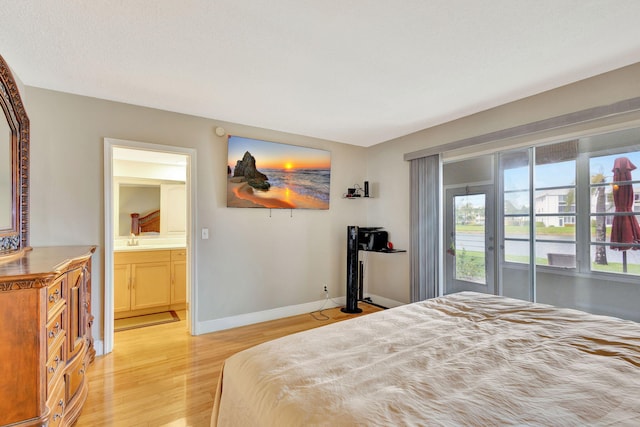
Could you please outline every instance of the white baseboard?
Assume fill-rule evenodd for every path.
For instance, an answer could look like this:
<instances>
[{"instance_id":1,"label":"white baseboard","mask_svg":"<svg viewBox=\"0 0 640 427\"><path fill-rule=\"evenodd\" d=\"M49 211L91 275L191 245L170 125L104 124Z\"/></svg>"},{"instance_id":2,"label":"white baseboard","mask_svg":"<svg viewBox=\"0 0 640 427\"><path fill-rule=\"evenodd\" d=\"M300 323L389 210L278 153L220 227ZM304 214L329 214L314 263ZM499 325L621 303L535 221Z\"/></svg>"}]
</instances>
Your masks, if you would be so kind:
<instances>
[{"instance_id":1,"label":"white baseboard","mask_svg":"<svg viewBox=\"0 0 640 427\"><path fill-rule=\"evenodd\" d=\"M341 303L336 303L336 301L344 301L344 296L340 297L332 298L326 301L322 300L296 305L288 306L257 312L249 313L201 322L196 322L196 329L193 335L199 335L257 323L296 315L309 313L323 309L338 307L344 305ZM372 294L367 294L366 297L369 297L374 304L390 308L404 305L404 303ZM104 340L94 340L94 348L98 357L104 354Z\"/></svg>"},{"instance_id":2,"label":"white baseboard","mask_svg":"<svg viewBox=\"0 0 640 427\"><path fill-rule=\"evenodd\" d=\"M224 330L233 328L286 317L309 313L323 309L338 307L341 305L335 303L333 298L326 301L323 300L262 311L249 313L201 322L197 322L194 334L197 335ZM342 298L334 298L339 300Z\"/></svg>"},{"instance_id":3,"label":"white baseboard","mask_svg":"<svg viewBox=\"0 0 640 427\"><path fill-rule=\"evenodd\" d=\"M373 294L367 294L366 297L371 298L372 303L378 305L389 308L391 308L396 307L407 304L401 302L383 297Z\"/></svg>"},{"instance_id":4,"label":"white baseboard","mask_svg":"<svg viewBox=\"0 0 640 427\"><path fill-rule=\"evenodd\" d=\"M94 349L96 352L96 356L100 356L104 355L104 341L102 340L94 340Z\"/></svg>"},{"instance_id":5,"label":"white baseboard","mask_svg":"<svg viewBox=\"0 0 640 427\"><path fill-rule=\"evenodd\" d=\"M344 305L334 301L344 301L344 296L336 298L332 298L327 301L323 300L262 311L249 313L201 322L197 322L194 334L197 335L224 330L271 320L308 313L322 309L338 307ZM390 308L404 305L404 303L372 294L367 294L374 304Z\"/></svg>"}]
</instances>

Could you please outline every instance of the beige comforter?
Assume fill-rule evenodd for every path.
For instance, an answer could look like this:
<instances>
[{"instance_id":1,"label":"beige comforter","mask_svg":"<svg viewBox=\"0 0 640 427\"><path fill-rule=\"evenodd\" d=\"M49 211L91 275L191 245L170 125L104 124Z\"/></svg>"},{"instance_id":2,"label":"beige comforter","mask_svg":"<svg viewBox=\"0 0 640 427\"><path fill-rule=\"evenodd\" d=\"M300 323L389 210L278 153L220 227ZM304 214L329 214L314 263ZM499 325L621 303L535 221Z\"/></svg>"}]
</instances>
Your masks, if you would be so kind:
<instances>
[{"instance_id":1,"label":"beige comforter","mask_svg":"<svg viewBox=\"0 0 640 427\"><path fill-rule=\"evenodd\" d=\"M238 353L226 360L211 426L484 426L507 425L547 426L640 426L640 324L576 311L489 295L466 292L391 309L278 339Z\"/></svg>"}]
</instances>

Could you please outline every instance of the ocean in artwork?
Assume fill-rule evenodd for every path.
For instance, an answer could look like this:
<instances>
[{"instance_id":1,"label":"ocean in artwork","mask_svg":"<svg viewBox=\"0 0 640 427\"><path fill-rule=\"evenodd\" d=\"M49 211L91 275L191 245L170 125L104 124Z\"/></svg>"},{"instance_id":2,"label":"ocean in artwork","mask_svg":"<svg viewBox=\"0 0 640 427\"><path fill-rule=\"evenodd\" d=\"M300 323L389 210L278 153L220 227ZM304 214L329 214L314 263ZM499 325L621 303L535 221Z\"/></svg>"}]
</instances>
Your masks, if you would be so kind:
<instances>
[{"instance_id":1,"label":"ocean in artwork","mask_svg":"<svg viewBox=\"0 0 640 427\"><path fill-rule=\"evenodd\" d=\"M330 185L330 169L262 169L272 187L292 191L300 195L316 199L329 205Z\"/></svg>"}]
</instances>

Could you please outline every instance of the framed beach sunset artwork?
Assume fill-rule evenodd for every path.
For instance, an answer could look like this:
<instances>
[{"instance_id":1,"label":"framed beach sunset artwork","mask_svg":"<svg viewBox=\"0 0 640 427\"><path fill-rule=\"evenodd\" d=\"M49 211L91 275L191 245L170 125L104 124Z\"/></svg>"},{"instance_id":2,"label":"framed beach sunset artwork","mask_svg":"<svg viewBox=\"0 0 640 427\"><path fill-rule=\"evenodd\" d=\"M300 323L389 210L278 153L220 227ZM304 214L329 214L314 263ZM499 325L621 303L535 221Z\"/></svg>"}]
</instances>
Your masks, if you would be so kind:
<instances>
[{"instance_id":1,"label":"framed beach sunset artwork","mask_svg":"<svg viewBox=\"0 0 640 427\"><path fill-rule=\"evenodd\" d=\"M227 207L242 208L318 209L329 210L331 164L330 151L235 136L228 136L227 188Z\"/></svg>"}]
</instances>

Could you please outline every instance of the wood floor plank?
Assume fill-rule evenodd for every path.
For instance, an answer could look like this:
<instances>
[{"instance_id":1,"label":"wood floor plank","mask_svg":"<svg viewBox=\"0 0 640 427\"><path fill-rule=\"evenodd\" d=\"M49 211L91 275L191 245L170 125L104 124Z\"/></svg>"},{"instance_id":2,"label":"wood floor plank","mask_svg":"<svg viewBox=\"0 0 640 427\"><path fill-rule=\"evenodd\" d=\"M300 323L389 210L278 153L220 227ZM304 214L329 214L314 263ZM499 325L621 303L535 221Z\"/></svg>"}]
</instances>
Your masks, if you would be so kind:
<instances>
[{"instance_id":1,"label":"wood floor plank","mask_svg":"<svg viewBox=\"0 0 640 427\"><path fill-rule=\"evenodd\" d=\"M305 314L198 336L190 336L186 331L185 321L117 332L115 336L114 351L109 355L98 357L88 370L89 390L88 398L76 427L115 426L119 427L138 426L204 427L208 426L220 369L224 360L239 351L276 338L381 310L373 305L360 304L363 314L343 314L338 308L325 310L321 313Z\"/></svg>"}]
</instances>

